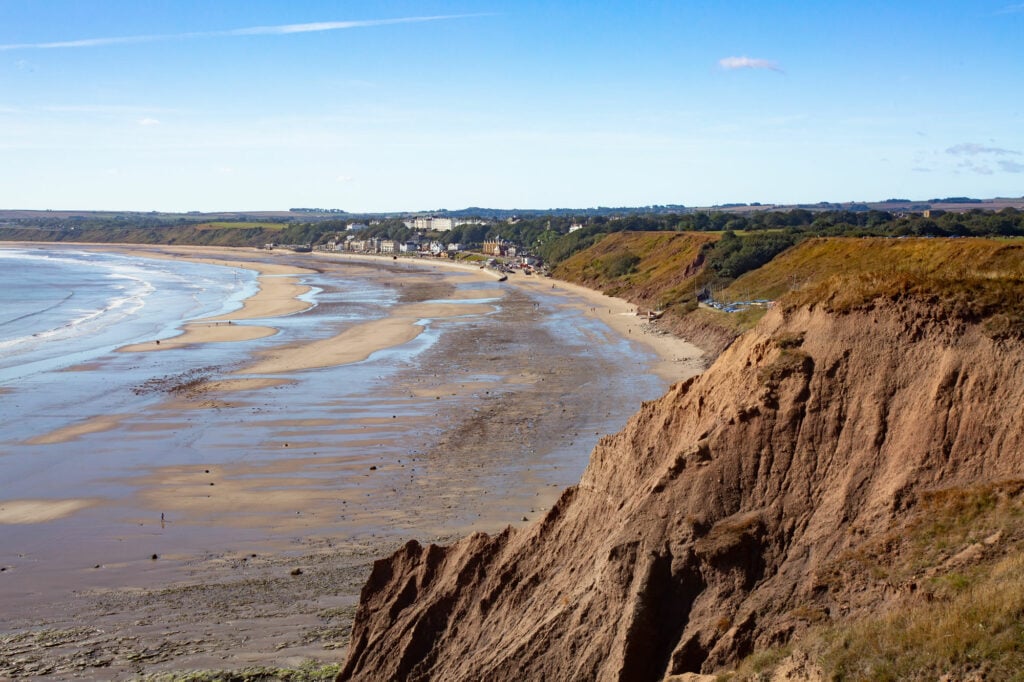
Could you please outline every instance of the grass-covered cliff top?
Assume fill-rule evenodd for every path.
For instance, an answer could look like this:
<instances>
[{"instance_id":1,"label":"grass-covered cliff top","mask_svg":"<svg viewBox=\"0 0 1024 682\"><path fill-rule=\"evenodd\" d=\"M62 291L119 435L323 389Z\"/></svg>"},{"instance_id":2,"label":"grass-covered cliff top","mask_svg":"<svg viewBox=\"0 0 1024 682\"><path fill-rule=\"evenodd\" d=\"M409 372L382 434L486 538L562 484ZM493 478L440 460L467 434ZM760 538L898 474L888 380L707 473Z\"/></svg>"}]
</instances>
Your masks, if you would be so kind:
<instances>
[{"instance_id":1,"label":"grass-covered cliff top","mask_svg":"<svg viewBox=\"0 0 1024 682\"><path fill-rule=\"evenodd\" d=\"M1018 278L1024 275L1024 241L1017 240L978 238L948 239L911 238L903 239L869 238L816 238L808 240L781 254L762 267L744 274L723 291L723 297L729 299L749 292L759 297L776 299L793 290L812 291L823 283L837 277L862 279L863 274L879 280L911 277L927 280L939 288L944 281L978 278Z\"/></svg>"},{"instance_id":2,"label":"grass-covered cliff top","mask_svg":"<svg viewBox=\"0 0 1024 682\"><path fill-rule=\"evenodd\" d=\"M697 311L696 294L708 286L719 303L769 298L787 306L819 304L838 312L850 311L882 298L893 300L912 298L935 305L943 314L970 321L984 321L994 335L1024 335L1024 240L1013 238L862 238L840 237L809 238L787 249L788 234L756 234L747 235L683 232L621 232L608 235L602 241L562 262L555 270L555 275L627 299L645 308L666 309L677 318L690 317L735 334L753 325L765 310L754 307L734 314L703 308Z\"/></svg>"},{"instance_id":3,"label":"grass-covered cliff top","mask_svg":"<svg viewBox=\"0 0 1024 682\"><path fill-rule=\"evenodd\" d=\"M976 238L960 239L879 239L824 238L809 240L781 254L764 266L743 275L721 293L725 300L744 297L778 299L786 306L820 304L833 311L842 312L865 306L879 299L900 300L910 297L935 306L944 314L970 321L985 321L994 335L1018 334L1024 331L1024 241L1018 240Z\"/></svg>"}]
</instances>

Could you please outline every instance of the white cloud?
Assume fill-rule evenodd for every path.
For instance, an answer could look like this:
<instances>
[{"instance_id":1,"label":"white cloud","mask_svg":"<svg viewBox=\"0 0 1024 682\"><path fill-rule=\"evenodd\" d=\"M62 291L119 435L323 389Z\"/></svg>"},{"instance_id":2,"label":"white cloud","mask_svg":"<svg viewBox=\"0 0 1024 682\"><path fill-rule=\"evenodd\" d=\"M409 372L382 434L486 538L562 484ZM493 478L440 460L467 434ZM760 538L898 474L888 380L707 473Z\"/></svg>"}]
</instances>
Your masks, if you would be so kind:
<instances>
[{"instance_id":1,"label":"white cloud","mask_svg":"<svg viewBox=\"0 0 1024 682\"><path fill-rule=\"evenodd\" d=\"M5 44L0 45L0 51L39 49L85 48L186 39L263 35L285 35L301 33L319 32L399 24L417 23L485 16L490 16L485 14L459 14L370 20L322 22L251 27L225 30L153 35L90 38L64 41L29 43Z\"/></svg>"},{"instance_id":2,"label":"white cloud","mask_svg":"<svg viewBox=\"0 0 1024 682\"><path fill-rule=\"evenodd\" d=\"M160 120L153 118L147 117L139 120L138 123L140 126L149 127L160 125Z\"/></svg>"},{"instance_id":3,"label":"white cloud","mask_svg":"<svg viewBox=\"0 0 1024 682\"><path fill-rule=\"evenodd\" d=\"M770 70L782 73L783 72L776 62L768 60L752 58L744 56L737 57L731 56L719 60L718 65L725 70L750 69L755 69Z\"/></svg>"},{"instance_id":4,"label":"white cloud","mask_svg":"<svg viewBox=\"0 0 1024 682\"><path fill-rule=\"evenodd\" d=\"M983 163L979 163L972 160L964 160L957 164L957 168L967 170L982 175L991 175L995 172L991 168Z\"/></svg>"},{"instance_id":5,"label":"white cloud","mask_svg":"<svg viewBox=\"0 0 1024 682\"><path fill-rule=\"evenodd\" d=\"M962 156L995 155L999 156L1008 155L1020 155L1020 152L1003 148L993 147L988 147L974 143L962 143L946 149L946 152L953 155Z\"/></svg>"},{"instance_id":6,"label":"white cloud","mask_svg":"<svg viewBox=\"0 0 1024 682\"><path fill-rule=\"evenodd\" d=\"M335 179L339 183L348 183L353 181L355 179L351 176L347 175L340 175Z\"/></svg>"},{"instance_id":7,"label":"white cloud","mask_svg":"<svg viewBox=\"0 0 1024 682\"><path fill-rule=\"evenodd\" d=\"M54 113L82 113L104 115L138 115L146 117L158 113L173 113L178 110L162 108L141 106L109 105L102 105L87 104L83 105L50 105L38 107L43 111Z\"/></svg>"}]
</instances>

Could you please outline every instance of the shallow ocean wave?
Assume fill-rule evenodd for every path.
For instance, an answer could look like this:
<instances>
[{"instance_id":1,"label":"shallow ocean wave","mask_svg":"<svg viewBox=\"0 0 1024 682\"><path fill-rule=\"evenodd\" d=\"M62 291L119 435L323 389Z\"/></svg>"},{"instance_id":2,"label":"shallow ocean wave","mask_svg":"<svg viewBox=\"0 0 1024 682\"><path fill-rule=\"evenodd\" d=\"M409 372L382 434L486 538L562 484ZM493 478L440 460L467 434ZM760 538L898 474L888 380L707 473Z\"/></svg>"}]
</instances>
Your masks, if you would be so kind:
<instances>
[{"instance_id":1,"label":"shallow ocean wave","mask_svg":"<svg viewBox=\"0 0 1024 682\"><path fill-rule=\"evenodd\" d=\"M118 347L143 340L171 336L184 320L227 312L240 306L240 300L256 289L254 272L205 264L56 248L52 250L0 248L0 289L6 293L0 308L0 381L85 361Z\"/></svg>"},{"instance_id":2,"label":"shallow ocean wave","mask_svg":"<svg viewBox=\"0 0 1024 682\"><path fill-rule=\"evenodd\" d=\"M12 324L24 319L37 315L46 313L62 305L68 301L74 296L74 292L69 292L65 297L52 305L43 309L34 311L30 311L7 320L0 320L0 328L8 324Z\"/></svg>"},{"instance_id":3,"label":"shallow ocean wave","mask_svg":"<svg viewBox=\"0 0 1024 682\"><path fill-rule=\"evenodd\" d=\"M20 323L21 335L9 337L9 330L4 329L4 338L0 337L0 350L11 351L21 346L43 343L56 338L65 339L77 335L94 333L100 328L115 324L140 310L145 304L145 299L156 291L156 287L144 277L141 268L83 258L48 257L27 253L20 263L35 261L46 264L50 275L61 279L59 284L49 284L52 288L68 292L63 298L52 304L28 311L0 323L4 328L14 324L16 334ZM17 294L19 287L17 282L4 282L4 290ZM98 286L94 284L93 275L102 275L108 282ZM79 271L84 261L93 271ZM9 262L15 259L4 253L1 257ZM31 287L31 280L21 288ZM31 300L31 295L22 300Z\"/></svg>"},{"instance_id":4,"label":"shallow ocean wave","mask_svg":"<svg viewBox=\"0 0 1024 682\"><path fill-rule=\"evenodd\" d=\"M145 297L155 291L155 287L145 282L139 291L135 291L122 297L110 299L103 307L96 309L73 309L69 311L79 316L69 320L58 326L11 339L0 340L0 351L15 351L21 346L46 343L58 339L65 340L74 336L91 334L103 327L114 325L135 313L145 305ZM37 314L48 312L61 306L58 304L42 311ZM28 314L19 319L30 319L35 314ZM65 301L70 300L73 295L69 295Z\"/></svg>"}]
</instances>

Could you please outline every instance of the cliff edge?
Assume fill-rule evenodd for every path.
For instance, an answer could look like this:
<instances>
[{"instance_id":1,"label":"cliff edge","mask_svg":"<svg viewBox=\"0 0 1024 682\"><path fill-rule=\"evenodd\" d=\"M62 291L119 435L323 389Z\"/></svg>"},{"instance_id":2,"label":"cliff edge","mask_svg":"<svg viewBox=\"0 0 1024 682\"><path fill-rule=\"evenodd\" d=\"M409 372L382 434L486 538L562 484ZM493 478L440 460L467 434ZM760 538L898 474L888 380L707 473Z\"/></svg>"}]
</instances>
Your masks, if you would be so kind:
<instances>
[{"instance_id":1,"label":"cliff edge","mask_svg":"<svg viewBox=\"0 0 1024 682\"><path fill-rule=\"evenodd\" d=\"M903 604L920 592L926 566L885 575L852 569L851 557L882 553L877 544L884 537L895 556L911 522L937 493L982 488L1020 494L1024 463L1024 349L1015 314L964 305L958 292L947 306L919 280L879 286L877 276L859 299L848 292L854 281L836 281L810 299L805 294L777 307L727 349L702 376L674 385L663 398L646 403L619 434L601 439L579 484L568 489L540 523L490 536L476 534L448 547L410 543L392 557L377 561L361 596L342 680L660 680L672 674L723 671L754 651L786 643L820 621L835 622ZM1002 551L1014 538L1001 534L974 551L979 555ZM1020 273L999 284L1020 293ZM992 275L980 273L977 286L991 288ZM932 562L948 562L960 548L953 548Z\"/></svg>"}]
</instances>

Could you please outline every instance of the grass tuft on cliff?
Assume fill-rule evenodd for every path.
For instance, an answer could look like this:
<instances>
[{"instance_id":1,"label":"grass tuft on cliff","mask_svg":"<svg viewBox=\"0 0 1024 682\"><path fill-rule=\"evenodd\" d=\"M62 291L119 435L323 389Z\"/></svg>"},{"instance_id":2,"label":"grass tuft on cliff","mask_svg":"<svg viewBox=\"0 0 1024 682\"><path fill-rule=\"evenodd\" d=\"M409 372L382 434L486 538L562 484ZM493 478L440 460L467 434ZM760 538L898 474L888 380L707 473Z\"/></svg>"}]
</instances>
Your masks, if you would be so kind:
<instances>
[{"instance_id":1,"label":"grass tuft on cliff","mask_svg":"<svg viewBox=\"0 0 1024 682\"><path fill-rule=\"evenodd\" d=\"M998 562L975 580L952 580L950 597L915 604L823 633L819 646L823 666L834 680L888 680L935 679L947 674L957 677L980 673L989 679L1024 679L1024 554L1017 553Z\"/></svg>"},{"instance_id":2,"label":"grass tuft on cliff","mask_svg":"<svg viewBox=\"0 0 1024 682\"><path fill-rule=\"evenodd\" d=\"M773 679L773 674L796 667L836 682L867 680L889 681L904 680L967 679L1024 680L1024 481L1010 480L999 484L932 491L916 501L906 519L864 546L837 557L833 574L819 577L840 603L847 599L853 615L830 621L827 609L805 605L796 614L812 625L803 635L786 646L760 650L742 662L734 672L718 675L724 681ZM898 587L900 596L879 609L878 604L856 605L856 600L870 584Z\"/></svg>"}]
</instances>

